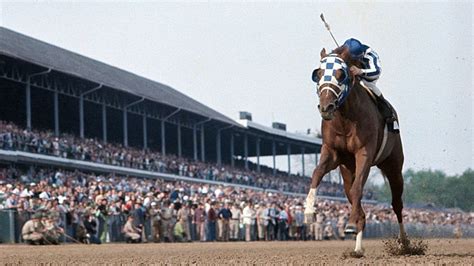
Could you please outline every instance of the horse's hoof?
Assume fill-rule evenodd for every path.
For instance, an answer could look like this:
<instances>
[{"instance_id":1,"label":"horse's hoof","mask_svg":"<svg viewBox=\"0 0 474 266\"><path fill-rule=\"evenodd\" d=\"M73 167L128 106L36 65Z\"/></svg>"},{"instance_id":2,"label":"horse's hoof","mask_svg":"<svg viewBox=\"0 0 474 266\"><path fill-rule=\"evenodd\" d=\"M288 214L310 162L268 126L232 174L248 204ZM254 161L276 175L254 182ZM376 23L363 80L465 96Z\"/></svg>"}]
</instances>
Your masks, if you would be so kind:
<instances>
[{"instance_id":1,"label":"horse's hoof","mask_svg":"<svg viewBox=\"0 0 474 266\"><path fill-rule=\"evenodd\" d=\"M344 231L345 234L355 234L357 233L356 229L356 225L352 224L347 224Z\"/></svg>"}]
</instances>

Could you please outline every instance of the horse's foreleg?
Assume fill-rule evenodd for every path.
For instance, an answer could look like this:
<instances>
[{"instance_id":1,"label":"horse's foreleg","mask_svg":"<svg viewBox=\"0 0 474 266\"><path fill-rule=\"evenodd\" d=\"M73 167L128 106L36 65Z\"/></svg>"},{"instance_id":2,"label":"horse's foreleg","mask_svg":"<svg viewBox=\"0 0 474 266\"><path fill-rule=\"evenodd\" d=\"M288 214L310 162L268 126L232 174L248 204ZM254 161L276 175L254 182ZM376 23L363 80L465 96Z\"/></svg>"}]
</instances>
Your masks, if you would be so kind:
<instances>
[{"instance_id":1,"label":"horse's foreleg","mask_svg":"<svg viewBox=\"0 0 474 266\"><path fill-rule=\"evenodd\" d=\"M337 153L333 150L330 149L325 145L322 146L320 161L319 163L313 172L312 177L311 185L306 199L305 208L305 214L311 214L315 212L314 206L316 198L316 190L325 174L337 167L337 160L338 162Z\"/></svg>"},{"instance_id":2,"label":"horse's foreleg","mask_svg":"<svg viewBox=\"0 0 474 266\"><path fill-rule=\"evenodd\" d=\"M345 233L357 233L356 241L356 245L355 252L362 252L362 233L365 227L365 214L362 208L361 203L363 188L367 179L369 173L370 167L370 163L372 160L373 154L369 152L364 148L357 153L355 157L356 165L355 174L355 178L351 188L349 197L352 205L352 208L348 223L345 229Z\"/></svg>"},{"instance_id":3,"label":"horse's foreleg","mask_svg":"<svg viewBox=\"0 0 474 266\"><path fill-rule=\"evenodd\" d=\"M344 191L349 202L350 203L352 204L351 195L350 197L350 192L354 178L354 171L353 167L352 169L345 165L341 165L340 168L340 172L342 176L344 181L343 183L344 187Z\"/></svg>"}]
</instances>

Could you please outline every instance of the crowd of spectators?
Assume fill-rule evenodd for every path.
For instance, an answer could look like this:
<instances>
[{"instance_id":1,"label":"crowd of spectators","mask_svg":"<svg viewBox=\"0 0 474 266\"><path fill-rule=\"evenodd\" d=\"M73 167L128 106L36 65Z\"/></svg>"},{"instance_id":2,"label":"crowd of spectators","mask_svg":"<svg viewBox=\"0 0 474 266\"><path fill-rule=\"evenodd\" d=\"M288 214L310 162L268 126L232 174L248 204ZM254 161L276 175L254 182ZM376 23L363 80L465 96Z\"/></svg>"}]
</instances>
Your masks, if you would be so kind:
<instances>
[{"instance_id":1,"label":"crowd of spectators","mask_svg":"<svg viewBox=\"0 0 474 266\"><path fill-rule=\"evenodd\" d=\"M333 239L344 236L342 232L351 207L347 203L324 200L317 201L317 213L312 217L305 216L303 206L304 198L276 193L238 187L176 181L172 182L159 179L142 179L111 174L105 175L75 171L31 167L25 169L9 166L0 169L0 209L18 210L18 220L26 222L33 213L44 212L53 217L57 217L58 227L64 228L66 234L77 239L83 239L82 231L89 236L92 243L102 243L112 241L209 241L248 240ZM474 224L474 213L466 213L458 211L436 211L404 208L405 223L469 225ZM396 222L396 218L390 206L378 204L363 204L368 223L387 223Z\"/></svg>"},{"instance_id":2,"label":"crowd of spectators","mask_svg":"<svg viewBox=\"0 0 474 266\"><path fill-rule=\"evenodd\" d=\"M69 134L62 134L56 137L52 131L27 130L9 122L0 121L0 149L9 150L15 150L49 155L60 157L138 169L172 174L201 179L253 186L260 188L299 193L307 193L310 182L308 178L294 175L281 174L273 175L267 171L259 173L255 171L216 165L210 162L201 162L182 157L171 155L164 156L158 152L130 147L125 147L120 144L110 143L105 143L97 139L85 138L79 138ZM342 185L336 183L322 182L319 189L320 193L327 196L344 197ZM366 199L373 199L373 193L364 193Z\"/></svg>"}]
</instances>

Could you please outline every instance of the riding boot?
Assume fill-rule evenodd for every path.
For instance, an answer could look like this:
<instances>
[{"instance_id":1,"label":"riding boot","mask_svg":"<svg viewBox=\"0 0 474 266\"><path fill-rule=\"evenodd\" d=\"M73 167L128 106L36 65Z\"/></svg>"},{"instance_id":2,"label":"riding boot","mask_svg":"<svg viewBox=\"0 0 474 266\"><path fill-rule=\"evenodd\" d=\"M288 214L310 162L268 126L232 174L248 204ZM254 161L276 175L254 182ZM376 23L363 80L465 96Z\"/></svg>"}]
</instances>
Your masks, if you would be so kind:
<instances>
[{"instance_id":1,"label":"riding boot","mask_svg":"<svg viewBox=\"0 0 474 266\"><path fill-rule=\"evenodd\" d=\"M388 130L395 133L399 133L398 123L393 111L390 105L387 101L383 96L384 95L380 95L377 99L377 105L388 127Z\"/></svg>"}]
</instances>

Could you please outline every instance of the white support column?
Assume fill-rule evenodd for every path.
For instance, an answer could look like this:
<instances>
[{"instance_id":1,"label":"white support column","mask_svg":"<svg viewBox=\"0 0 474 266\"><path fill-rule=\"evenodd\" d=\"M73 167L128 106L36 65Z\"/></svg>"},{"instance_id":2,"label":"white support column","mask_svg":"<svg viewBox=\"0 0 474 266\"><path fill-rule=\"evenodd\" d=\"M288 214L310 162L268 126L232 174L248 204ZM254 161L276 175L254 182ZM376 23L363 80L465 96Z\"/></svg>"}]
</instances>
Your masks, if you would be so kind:
<instances>
[{"instance_id":1,"label":"white support column","mask_svg":"<svg viewBox=\"0 0 474 266\"><path fill-rule=\"evenodd\" d=\"M291 145L289 144L287 144L287 148L288 164L288 176L292 175L291 174Z\"/></svg>"},{"instance_id":2,"label":"white support column","mask_svg":"<svg viewBox=\"0 0 474 266\"><path fill-rule=\"evenodd\" d=\"M163 119L161 122L161 152L164 157L166 154L166 145L165 126L165 122Z\"/></svg>"},{"instance_id":3,"label":"white support column","mask_svg":"<svg viewBox=\"0 0 474 266\"><path fill-rule=\"evenodd\" d=\"M79 125L80 131L80 138L84 138L84 97L81 93L79 100L79 117L80 127Z\"/></svg>"},{"instance_id":4,"label":"white support column","mask_svg":"<svg viewBox=\"0 0 474 266\"><path fill-rule=\"evenodd\" d=\"M276 175L276 144L274 139L272 142L272 148L273 164L273 175Z\"/></svg>"},{"instance_id":5,"label":"white support column","mask_svg":"<svg viewBox=\"0 0 474 266\"><path fill-rule=\"evenodd\" d=\"M146 149L148 148L148 144L147 129L147 119L146 114L143 114L142 120L143 126L143 148Z\"/></svg>"},{"instance_id":6,"label":"white support column","mask_svg":"<svg viewBox=\"0 0 474 266\"><path fill-rule=\"evenodd\" d=\"M124 108L123 111L123 145L126 147L128 147L128 120L126 108Z\"/></svg>"},{"instance_id":7,"label":"white support column","mask_svg":"<svg viewBox=\"0 0 474 266\"><path fill-rule=\"evenodd\" d=\"M221 129L217 130L216 141L216 147L217 163L220 167L222 163L221 154Z\"/></svg>"},{"instance_id":8,"label":"white support column","mask_svg":"<svg viewBox=\"0 0 474 266\"><path fill-rule=\"evenodd\" d=\"M256 144L256 148L257 164L257 172L259 173L261 172L260 161L260 141L261 141L259 137L257 137Z\"/></svg>"},{"instance_id":9,"label":"white support column","mask_svg":"<svg viewBox=\"0 0 474 266\"><path fill-rule=\"evenodd\" d=\"M247 170L249 169L248 162L248 136L245 132L244 137L244 152L245 162L244 160L245 165L245 169Z\"/></svg>"},{"instance_id":10,"label":"white support column","mask_svg":"<svg viewBox=\"0 0 474 266\"><path fill-rule=\"evenodd\" d=\"M194 160L197 161L198 159L197 142L197 129L195 124L193 127L193 150Z\"/></svg>"},{"instance_id":11,"label":"white support column","mask_svg":"<svg viewBox=\"0 0 474 266\"><path fill-rule=\"evenodd\" d=\"M182 155L182 148L181 131L181 126L179 122L178 121L177 128L177 134L178 150L178 156L181 157Z\"/></svg>"},{"instance_id":12,"label":"white support column","mask_svg":"<svg viewBox=\"0 0 474 266\"><path fill-rule=\"evenodd\" d=\"M301 148L302 162L302 177L306 176L305 175L305 148L303 147Z\"/></svg>"},{"instance_id":13,"label":"white support column","mask_svg":"<svg viewBox=\"0 0 474 266\"><path fill-rule=\"evenodd\" d=\"M26 84L26 95L26 126L27 130L31 130L32 125L31 112L31 89L30 80L29 78Z\"/></svg>"},{"instance_id":14,"label":"white support column","mask_svg":"<svg viewBox=\"0 0 474 266\"><path fill-rule=\"evenodd\" d=\"M231 167L233 168L235 166L234 157L234 152L235 154L234 147L234 136L233 132L231 132L230 143L230 153Z\"/></svg>"},{"instance_id":15,"label":"white support column","mask_svg":"<svg viewBox=\"0 0 474 266\"><path fill-rule=\"evenodd\" d=\"M201 124L201 161L204 162L205 162L205 131L204 124Z\"/></svg>"},{"instance_id":16,"label":"white support column","mask_svg":"<svg viewBox=\"0 0 474 266\"><path fill-rule=\"evenodd\" d=\"M54 107L54 131L56 136L60 135L59 134L59 96L57 91L55 91L53 95Z\"/></svg>"},{"instance_id":17,"label":"white support column","mask_svg":"<svg viewBox=\"0 0 474 266\"><path fill-rule=\"evenodd\" d=\"M105 102L102 105L102 138L105 144L107 141L107 108Z\"/></svg>"}]
</instances>

